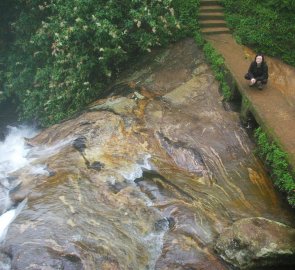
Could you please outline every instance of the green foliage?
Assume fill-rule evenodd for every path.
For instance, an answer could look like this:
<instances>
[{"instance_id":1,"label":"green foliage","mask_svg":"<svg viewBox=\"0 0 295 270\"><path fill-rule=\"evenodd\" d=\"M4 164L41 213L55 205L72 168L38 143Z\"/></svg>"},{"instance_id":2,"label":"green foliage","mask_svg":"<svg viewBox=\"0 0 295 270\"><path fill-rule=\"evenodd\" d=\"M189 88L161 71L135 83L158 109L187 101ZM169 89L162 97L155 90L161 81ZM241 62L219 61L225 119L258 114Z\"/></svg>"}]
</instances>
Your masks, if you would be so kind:
<instances>
[{"instance_id":1,"label":"green foliage","mask_svg":"<svg viewBox=\"0 0 295 270\"><path fill-rule=\"evenodd\" d=\"M271 169L275 185L281 190L287 193L287 197L288 201L292 207L295 207L295 181L290 171L286 153L280 149L276 143L270 141L267 136L262 130L261 128L257 128L254 135L257 142L258 147L257 152L260 157L265 160L265 162Z\"/></svg>"},{"instance_id":2,"label":"green foliage","mask_svg":"<svg viewBox=\"0 0 295 270\"><path fill-rule=\"evenodd\" d=\"M190 35L191 36L194 31L199 28L199 24L197 15L199 11L200 1L201 0L173 0L172 5L175 11L177 17L179 21L182 26L182 31L178 33L179 37L184 37L182 36Z\"/></svg>"},{"instance_id":3,"label":"green foliage","mask_svg":"<svg viewBox=\"0 0 295 270\"><path fill-rule=\"evenodd\" d=\"M48 1L39 0L13 0L13 7L21 11L15 20L11 23L14 39L10 44L10 50L5 50L5 64L6 68L0 75L5 97L16 96L20 104L19 108L23 119L37 119L44 126L57 122L71 115L99 96L104 91L106 87L126 65L131 58L141 53L149 53L153 47L163 46L192 31L195 23L199 1L161 0L55 0ZM0 55L4 55L3 49Z\"/></svg>"},{"instance_id":4,"label":"green foliage","mask_svg":"<svg viewBox=\"0 0 295 270\"><path fill-rule=\"evenodd\" d=\"M226 77L227 71L225 67L225 65L223 57L219 54L217 52L210 43L205 42L205 41L202 36L198 31L195 36L195 40L198 45L203 47L204 54L212 69L216 79L220 82L220 87L224 100L228 101L232 99L233 97L231 90L226 81Z\"/></svg>"},{"instance_id":5,"label":"green foliage","mask_svg":"<svg viewBox=\"0 0 295 270\"><path fill-rule=\"evenodd\" d=\"M205 41L200 31L197 31L195 34L195 40L196 44L202 47L204 46L205 42Z\"/></svg>"},{"instance_id":6,"label":"green foliage","mask_svg":"<svg viewBox=\"0 0 295 270\"><path fill-rule=\"evenodd\" d=\"M11 29L11 22L16 18L20 11L16 9L15 4L17 0L1 0L0 3L0 102L5 98L3 86L5 79L6 56L5 51L9 49L9 44L12 40Z\"/></svg>"},{"instance_id":7,"label":"green foliage","mask_svg":"<svg viewBox=\"0 0 295 270\"><path fill-rule=\"evenodd\" d=\"M228 26L234 30L234 36L237 37L240 42L258 51L280 58L287 63L295 66L295 15L295 1L291 0L271 0L267 1L243 0L223 0L227 15Z\"/></svg>"}]
</instances>

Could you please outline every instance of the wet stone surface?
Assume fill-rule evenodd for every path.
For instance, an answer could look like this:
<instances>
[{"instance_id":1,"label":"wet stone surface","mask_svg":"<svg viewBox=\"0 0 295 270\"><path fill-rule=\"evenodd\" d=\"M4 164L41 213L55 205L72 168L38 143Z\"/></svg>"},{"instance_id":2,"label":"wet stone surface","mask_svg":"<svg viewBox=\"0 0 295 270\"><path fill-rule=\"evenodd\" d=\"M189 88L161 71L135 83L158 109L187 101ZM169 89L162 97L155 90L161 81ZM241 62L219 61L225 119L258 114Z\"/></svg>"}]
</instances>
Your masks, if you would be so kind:
<instances>
[{"instance_id":1,"label":"wet stone surface","mask_svg":"<svg viewBox=\"0 0 295 270\"><path fill-rule=\"evenodd\" d=\"M44 155L37 155L34 164L46 164L46 170L55 174L33 174L26 166L15 173L22 185L14 192L14 198L27 197L27 204L10 226L0 250L11 259L11 269L103 269L138 270L233 269L214 250L215 241L238 220L251 217L262 217L281 222L294 228L295 214L281 200L265 170L253 154L254 147L245 130L240 126L238 113L224 110L216 82L200 51L190 38L154 54L125 73L113 87L115 94L126 93L124 98L113 96L92 104L99 107L82 114L78 117L47 129L31 140L32 150L42 146ZM134 99L131 91L137 91L143 98ZM117 110L110 110L109 106L116 106ZM129 106L120 106L120 100Z\"/></svg>"}]
</instances>

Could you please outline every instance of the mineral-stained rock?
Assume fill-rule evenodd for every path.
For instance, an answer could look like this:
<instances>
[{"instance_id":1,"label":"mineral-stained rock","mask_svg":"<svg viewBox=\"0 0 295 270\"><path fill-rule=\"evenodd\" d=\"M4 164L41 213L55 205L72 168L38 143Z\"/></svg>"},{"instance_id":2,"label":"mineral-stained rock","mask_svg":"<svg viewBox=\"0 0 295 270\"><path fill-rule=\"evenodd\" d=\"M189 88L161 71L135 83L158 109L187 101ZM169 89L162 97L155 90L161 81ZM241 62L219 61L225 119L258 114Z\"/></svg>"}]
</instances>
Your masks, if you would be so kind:
<instances>
[{"instance_id":1,"label":"mineral-stained rock","mask_svg":"<svg viewBox=\"0 0 295 270\"><path fill-rule=\"evenodd\" d=\"M136 107L136 102L134 99L130 99L125 97L120 97L118 98L114 98L110 100L108 100L103 104L97 105L91 108L90 107L90 111L100 111L105 110L114 112L114 113L122 115L131 114L132 112Z\"/></svg>"},{"instance_id":2,"label":"mineral-stained rock","mask_svg":"<svg viewBox=\"0 0 295 270\"><path fill-rule=\"evenodd\" d=\"M28 141L31 163L10 175L6 186L2 188L15 204L27 198L26 205L10 225L5 239L0 247L0 262L6 262L0 269L27 270L153 270L233 270L213 250L215 239L236 220L245 217L261 216L279 220L291 226L295 223L294 213L283 205L260 164L251 153L254 147L247 134L240 126L238 113L224 110L220 100L219 86L193 39L188 39L162 50L160 54L148 54L146 61L140 61L121 74L110 90L106 90L104 99L91 104L87 111L72 119L50 127ZM36 173L31 167L40 166L45 173ZM136 97L130 95L136 91L146 98ZM281 234L282 242L291 235ZM11 188L11 183L16 183L15 188ZM272 242L279 243L267 236Z\"/></svg>"},{"instance_id":3,"label":"mineral-stained rock","mask_svg":"<svg viewBox=\"0 0 295 270\"><path fill-rule=\"evenodd\" d=\"M226 261L241 269L261 269L262 267L273 266L295 265L295 229L278 222L277 222L260 217L242 219L234 223L231 227L221 234L216 243L215 249L225 261Z\"/></svg>"}]
</instances>

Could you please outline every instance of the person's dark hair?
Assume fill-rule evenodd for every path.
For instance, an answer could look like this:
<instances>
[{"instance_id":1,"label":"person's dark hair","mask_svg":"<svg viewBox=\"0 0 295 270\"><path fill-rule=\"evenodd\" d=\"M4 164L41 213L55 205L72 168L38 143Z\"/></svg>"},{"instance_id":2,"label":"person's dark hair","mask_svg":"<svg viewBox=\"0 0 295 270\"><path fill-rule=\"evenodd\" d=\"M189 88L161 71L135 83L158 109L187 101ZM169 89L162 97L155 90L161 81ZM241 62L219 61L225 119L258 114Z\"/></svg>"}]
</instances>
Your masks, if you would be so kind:
<instances>
[{"instance_id":1,"label":"person's dark hair","mask_svg":"<svg viewBox=\"0 0 295 270\"><path fill-rule=\"evenodd\" d=\"M264 55L261 53L257 53L254 59L255 62L257 60L255 59L259 56L263 57L262 58L262 63L263 63L265 59L264 60Z\"/></svg>"}]
</instances>

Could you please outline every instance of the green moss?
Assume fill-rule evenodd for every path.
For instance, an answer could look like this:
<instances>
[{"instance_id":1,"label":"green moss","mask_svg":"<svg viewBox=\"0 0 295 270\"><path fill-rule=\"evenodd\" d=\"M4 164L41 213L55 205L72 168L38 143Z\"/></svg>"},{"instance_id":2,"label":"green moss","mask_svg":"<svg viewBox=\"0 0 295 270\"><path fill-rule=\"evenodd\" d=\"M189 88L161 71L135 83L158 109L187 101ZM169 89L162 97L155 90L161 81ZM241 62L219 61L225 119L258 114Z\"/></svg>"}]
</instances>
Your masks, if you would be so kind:
<instances>
[{"instance_id":1,"label":"green moss","mask_svg":"<svg viewBox=\"0 0 295 270\"><path fill-rule=\"evenodd\" d=\"M205 54L206 59L210 65L217 81L218 80L220 84L220 86L221 92L224 98L224 100L228 101L232 99L233 95L231 89L228 84L226 80L226 76L228 72L225 66L224 58L217 52L211 44L205 41L200 32L195 33L195 40L197 44L203 48L204 56Z\"/></svg>"},{"instance_id":2,"label":"green moss","mask_svg":"<svg viewBox=\"0 0 295 270\"><path fill-rule=\"evenodd\" d=\"M258 156L262 159L271 170L272 176L274 180L274 184L281 190L287 194L287 199L291 206L295 208L295 181L293 177L294 172L292 172L288 163L288 155L283 151L280 148L275 142L271 142L267 135L263 132L261 128L255 130L254 136L257 142L257 151Z\"/></svg>"}]
</instances>

